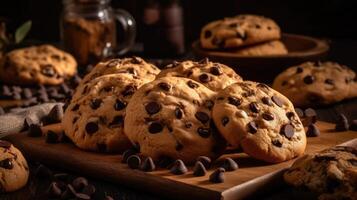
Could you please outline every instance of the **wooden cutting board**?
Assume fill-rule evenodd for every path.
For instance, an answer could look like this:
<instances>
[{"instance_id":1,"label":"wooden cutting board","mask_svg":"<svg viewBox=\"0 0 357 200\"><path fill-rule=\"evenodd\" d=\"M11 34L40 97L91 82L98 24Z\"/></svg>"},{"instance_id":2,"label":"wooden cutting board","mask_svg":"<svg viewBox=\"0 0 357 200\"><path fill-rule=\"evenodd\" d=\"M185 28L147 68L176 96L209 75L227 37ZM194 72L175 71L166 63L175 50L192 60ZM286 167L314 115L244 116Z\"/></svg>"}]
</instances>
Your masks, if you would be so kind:
<instances>
[{"instance_id":1,"label":"wooden cutting board","mask_svg":"<svg viewBox=\"0 0 357 200\"><path fill-rule=\"evenodd\" d=\"M223 156L229 156L234 158L240 166L238 170L231 172L225 172L226 179L224 183L215 184L208 181L208 177L212 173L213 169L209 170L206 176L202 177L193 177L191 169L186 175L171 175L167 169L160 169L149 173L131 169L125 164L121 163L121 156L101 154L83 151L68 143L52 144L46 144L44 138L33 138L29 137L24 133L18 133L5 138L10 141L21 150L28 159L39 161L45 164L55 166L88 176L106 180L149 192L172 199L198 199L202 200L209 199L222 199L226 200L241 199L245 198L257 193L271 189L283 183L281 176L285 169L291 165L293 160L277 164L269 164L255 160L242 153L237 153ZM357 132L350 131L337 133L333 131L334 125L323 122L316 123L320 129L321 133L320 137L309 138L306 153L312 153L349 141L348 144L357 147ZM62 130L59 124L44 127L45 131L49 129L58 131Z\"/></svg>"}]
</instances>

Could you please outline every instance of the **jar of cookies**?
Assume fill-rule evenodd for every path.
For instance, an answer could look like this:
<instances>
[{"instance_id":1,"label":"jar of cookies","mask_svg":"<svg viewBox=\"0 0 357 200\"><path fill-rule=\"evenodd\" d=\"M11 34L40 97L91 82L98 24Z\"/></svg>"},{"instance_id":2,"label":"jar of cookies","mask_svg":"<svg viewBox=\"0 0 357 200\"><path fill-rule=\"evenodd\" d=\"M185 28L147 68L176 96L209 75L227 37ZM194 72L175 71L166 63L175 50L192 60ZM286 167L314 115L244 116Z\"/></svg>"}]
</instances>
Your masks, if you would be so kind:
<instances>
[{"instance_id":1,"label":"jar of cookies","mask_svg":"<svg viewBox=\"0 0 357 200\"><path fill-rule=\"evenodd\" d=\"M64 48L74 56L80 65L85 65L95 63L106 57L118 54L121 55L128 51L135 41L136 29L135 20L129 13L124 10L118 9L112 9L110 5L110 0L63 0L64 9L61 18L60 26L61 30L61 38ZM120 33L117 28L116 25L121 25Z\"/></svg>"}]
</instances>

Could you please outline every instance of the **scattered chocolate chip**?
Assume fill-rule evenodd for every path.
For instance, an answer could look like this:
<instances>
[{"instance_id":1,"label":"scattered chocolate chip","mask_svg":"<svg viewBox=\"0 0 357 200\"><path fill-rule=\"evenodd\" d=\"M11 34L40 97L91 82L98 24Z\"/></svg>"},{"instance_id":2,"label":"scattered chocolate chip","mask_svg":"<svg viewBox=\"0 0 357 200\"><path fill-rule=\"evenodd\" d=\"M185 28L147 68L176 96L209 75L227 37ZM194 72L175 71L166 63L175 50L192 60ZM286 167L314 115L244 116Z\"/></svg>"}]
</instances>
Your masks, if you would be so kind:
<instances>
[{"instance_id":1,"label":"scattered chocolate chip","mask_svg":"<svg viewBox=\"0 0 357 200\"><path fill-rule=\"evenodd\" d=\"M204 33L204 38L206 38L206 39L212 36L212 32L210 30L206 30Z\"/></svg>"},{"instance_id":2,"label":"scattered chocolate chip","mask_svg":"<svg viewBox=\"0 0 357 200\"><path fill-rule=\"evenodd\" d=\"M204 112L196 112L195 116L196 118L197 119L202 123L204 124L208 122L210 119L209 115Z\"/></svg>"},{"instance_id":3,"label":"scattered chocolate chip","mask_svg":"<svg viewBox=\"0 0 357 200\"><path fill-rule=\"evenodd\" d=\"M306 76L305 76L303 80L305 84L312 84L314 82L315 78L313 76L309 75L308 75Z\"/></svg>"},{"instance_id":4,"label":"scattered chocolate chip","mask_svg":"<svg viewBox=\"0 0 357 200\"><path fill-rule=\"evenodd\" d=\"M211 161L212 162L210 158L206 156L199 156L196 161L198 162L198 161L202 163L206 169L209 169L211 165Z\"/></svg>"},{"instance_id":5,"label":"scattered chocolate chip","mask_svg":"<svg viewBox=\"0 0 357 200\"><path fill-rule=\"evenodd\" d=\"M127 103L128 102L122 101L117 99L115 105L114 104L114 109L118 111L123 110L125 107L126 109Z\"/></svg>"},{"instance_id":6,"label":"scattered chocolate chip","mask_svg":"<svg viewBox=\"0 0 357 200\"><path fill-rule=\"evenodd\" d=\"M72 181L72 185L75 190L78 191L82 190L84 187L88 185L88 180L86 178L82 177L78 177Z\"/></svg>"},{"instance_id":7,"label":"scattered chocolate chip","mask_svg":"<svg viewBox=\"0 0 357 200\"><path fill-rule=\"evenodd\" d=\"M294 133L294 128L293 126L289 124L286 124L282 126L280 132L280 134L284 135L289 139L293 137Z\"/></svg>"},{"instance_id":8,"label":"scattered chocolate chip","mask_svg":"<svg viewBox=\"0 0 357 200\"><path fill-rule=\"evenodd\" d=\"M241 104L243 100L235 97L230 97L232 96L228 97L228 101L230 105L231 104L237 106L241 105Z\"/></svg>"},{"instance_id":9,"label":"scattered chocolate chip","mask_svg":"<svg viewBox=\"0 0 357 200\"><path fill-rule=\"evenodd\" d=\"M90 103L90 107L94 110L98 109L100 106L102 102L102 100L100 99L92 99Z\"/></svg>"},{"instance_id":10,"label":"scattered chocolate chip","mask_svg":"<svg viewBox=\"0 0 357 200\"><path fill-rule=\"evenodd\" d=\"M123 90L121 94L124 96L129 96L134 94L136 90L136 88L134 86L130 85L129 85L125 87L124 92Z\"/></svg>"},{"instance_id":11,"label":"scattered chocolate chip","mask_svg":"<svg viewBox=\"0 0 357 200\"><path fill-rule=\"evenodd\" d=\"M225 169L221 167L217 169L209 176L209 181L215 183L223 183L225 179L224 173L225 171Z\"/></svg>"},{"instance_id":12,"label":"scattered chocolate chip","mask_svg":"<svg viewBox=\"0 0 357 200\"><path fill-rule=\"evenodd\" d=\"M268 121L274 120L274 115L270 113L265 112L267 113L263 113L262 115L263 119L267 120Z\"/></svg>"},{"instance_id":13,"label":"scattered chocolate chip","mask_svg":"<svg viewBox=\"0 0 357 200\"><path fill-rule=\"evenodd\" d=\"M128 166L132 169L138 169L141 163L141 160L139 156L135 155L132 155L128 157L127 162Z\"/></svg>"},{"instance_id":14,"label":"scattered chocolate chip","mask_svg":"<svg viewBox=\"0 0 357 200\"><path fill-rule=\"evenodd\" d=\"M267 97L263 97L262 100L263 103L267 105L272 106L273 105L271 99Z\"/></svg>"},{"instance_id":15,"label":"scattered chocolate chip","mask_svg":"<svg viewBox=\"0 0 357 200\"><path fill-rule=\"evenodd\" d=\"M315 110L311 108L307 108L304 112L304 116L310 119L312 123L315 123L317 120L317 114Z\"/></svg>"},{"instance_id":16,"label":"scattered chocolate chip","mask_svg":"<svg viewBox=\"0 0 357 200\"><path fill-rule=\"evenodd\" d=\"M193 82L194 81L189 80L187 83L187 85L191 88L197 88L200 86L198 84Z\"/></svg>"},{"instance_id":17,"label":"scattered chocolate chip","mask_svg":"<svg viewBox=\"0 0 357 200\"><path fill-rule=\"evenodd\" d=\"M183 114L180 108L176 107L178 108L175 108L175 115L177 119L181 119L183 115Z\"/></svg>"},{"instance_id":18,"label":"scattered chocolate chip","mask_svg":"<svg viewBox=\"0 0 357 200\"><path fill-rule=\"evenodd\" d=\"M283 106L283 102L281 98L275 95L271 97L272 100L277 106L282 107Z\"/></svg>"},{"instance_id":19,"label":"scattered chocolate chip","mask_svg":"<svg viewBox=\"0 0 357 200\"><path fill-rule=\"evenodd\" d=\"M23 95L25 99L31 99L33 96L32 91L28 88L24 88L23 91Z\"/></svg>"},{"instance_id":20,"label":"scattered chocolate chip","mask_svg":"<svg viewBox=\"0 0 357 200\"><path fill-rule=\"evenodd\" d=\"M163 125L159 122L152 122L151 124L150 122L149 128L149 132L153 134L155 134L161 132L163 129Z\"/></svg>"},{"instance_id":21,"label":"scattered chocolate chip","mask_svg":"<svg viewBox=\"0 0 357 200\"><path fill-rule=\"evenodd\" d=\"M42 135L42 130L40 125L36 124L31 124L29 127L28 133L27 135L31 137L41 137Z\"/></svg>"},{"instance_id":22,"label":"scattered chocolate chip","mask_svg":"<svg viewBox=\"0 0 357 200\"><path fill-rule=\"evenodd\" d=\"M257 103L255 102L251 102L249 105L250 110L255 113L259 113L259 108Z\"/></svg>"},{"instance_id":23,"label":"scattered chocolate chip","mask_svg":"<svg viewBox=\"0 0 357 200\"><path fill-rule=\"evenodd\" d=\"M344 114L339 114L338 120L335 127L335 131L341 132L343 131L347 131L349 128L349 124L348 120Z\"/></svg>"},{"instance_id":24,"label":"scattered chocolate chip","mask_svg":"<svg viewBox=\"0 0 357 200\"><path fill-rule=\"evenodd\" d=\"M304 116L304 111L303 110L299 108L295 108L295 112L296 112L299 118L303 118ZM316 115L316 112L315 113Z\"/></svg>"},{"instance_id":25,"label":"scattered chocolate chip","mask_svg":"<svg viewBox=\"0 0 357 200\"><path fill-rule=\"evenodd\" d=\"M46 135L46 143L52 143L50 144L58 143L60 141L59 136L58 134L51 130L48 130L48 131Z\"/></svg>"},{"instance_id":26,"label":"scattered chocolate chip","mask_svg":"<svg viewBox=\"0 0 357 200\"><path fill-rule=\"evenodd\" d=\"M85 186L84 187L81 192L81 193L85 194L89 196L91 196L95 193L96 189L92 184L89 184Z\"/></svg>"},{"instance_id":27,"label":"scattered chocolate chip","mask_svg":"<svg viewBox=\"0 0 357 200\"><path fill-rule=\"evenodd\" d=\"M211 132L209 128L207 128L199 127L197 130L198 134L202 137L204 138L208 138L211 134Z\"/></svg>"},{"instance_id":28,"label":"scattered chocolate chip","mask_svg":"<svg viewBox=\"0 0 357 200\"><path fill-rule=\"evenodd\" d=\"M49 124L58 123L62 121L63 116L64 112L62 106L58 105L55 105L50 111L48 115L45 117L44 122L45 124Z\"/></svg>"},{"instance_id":29,"label":"scattered chocolate chip","mask_svg":"<svg viewBox=\"0 0 357 200\"><path fill-rule=\"evenodd\" d=\"M222 166L221 167L225 169L227 171L236 171L234 170L238 169L238 165L233 159L229 158L225 158Z\"/></svg>"},{"instance_id":30,"label":"scattered chocolate chip","mask_svg":"<svg viewBox=\"0 0 357 200\"><path fill-rule=\"evenodd\" d=\"M162 90L169 91L171 89L171 85L167 84L169 83L164 82L160 82L158 85Z\"/></svg>"},{"instance_id":31,"label":"scattered chocolate chip","mask_svg":"<svg viewBox=\"0 0 357 200\"><path fill-rule=\"evenodd\" d=\"M193 175L196 176L206 176L204 175L208 172L207 171L205 167L202 162L198 161L196 161L196 162L193 169Z\"/></svg>"},{"instance_id":32,"label":"scattered chocolate chip","mask_svg":"<svg viewBox=\"0 0 357 200\"><path fill-rule=\"evenodd\" d=\"M354 131L357 131L357 120L355 119L354 121L353 119L350 125L350 129Z\"/></svg>"},{"instance_id":33,"label":"scattered chocolate chip","mask_svg":"<svg viewBox=\"0 0 357 200\"><path fill-rule=\"evenodd\" d=\"M272 144L275 146L279 147L280 149L282 147L282 143L278 140L272 140Z\"/></svg>"},{"instance_id":34,"label":"scattered chocolate chip","mask_svg":"<svg viewBox=\"0 0 357 200\"><path fill-rule=\"evenodd\" d=\"M334 85L334 80L331 79L327 79L326 78L325 83L330 85Z\"/></svg>"},{"instance_id":35,"label":"scattered chocolate chip","mask_svg":"<svg viewBox=\"0 0 357 200\"><path fill-rule=\"evenodd\" d=\"M140 167L141 170L146 172L150 172L155 170L156 167L151 157L147 157L144 161Z\"/></svg>"},{"instance_id":36,"label":"scattered chocolate chip","mask_svg":"<svg viewBox=\"0 0 357 200\"><path fill-rule=\"evenodd\" d=\"M229 123L229 118L226 116L224 116L221 120L222 125L225 126Z\"/></svg>"},{"instance_id":37,"label":"scattered chocolate chip","mask_svg":"<svg viewBox=\"0 0 357 200\"><path fill-rule=\"evenodd\" d=\"M221 69L217 66L214 66L210 68L210 73L217 76L221 75L222 73Z\"/></svg>"},{"instance_id":38,"label":"scattered chocolate chip","mask_svg":"<svg viewBox=\"0 0 357 200\"><path fill-rule=\"evenodd\" d=\"M122 163L126 163L128 158L132 155L135 155L137 152L138 151L133 148L131 148L123 152L122 157Z\"/></svg>"},{"instance_id":39,"label":"scattered chocolate chip","mask_svg":"<svg viewBox=\"0 0 357 200\"><path fill-rule=\"evenodd\" d=\"M145 107L146 112L150 115L152 115L158 113L161 109L161 105L159 103L155 102L149 102Z\"/></svg>"},{"instance_id":40,"label":"scattered chocolate chip","mask_svg":"<svg viewBox=\"0 0 357 200\"><path fill-rule=\"evenodd\" d=\"M248 128L248 132L252 133L252 134L256 133L258 129L258 125L253 121L252 121L250 122L249 122L247 126Z\"/></svg>"},{"instance_id":41,"label":"scattered chocolate chip","mask_svg":"<svg viewBox=\"0 0 357 200\"><path fill-rule=\"evenodd\" d=\"M85 127L86 132L89 134L93 134L99 130L98 124L95 122L88 122Z\"/></svg>"},{"instance_id":42,"label":"scattered chocolate chip","mask_svg":"<svg viewBox=\"0 0 357 200\"><path fill-rule=\"evenodd\" d=\"M176 175L180 175L184 174L188 171L183 161L179 159L177 160L176 160L172 167L171 166L170 172Z\"/></svg>"},{"instance_id":43,"label":"scattered chocolate chip","mask_svg":"<svg viewBox=\"0 0 357 200\"><path fill-rule=\"evenodd\" d=\"M13 167L12 159L8 158L6 159L5 159L1 161L0 162L0 168L9 169L13 169L14 165Z\"/></svg>"},{"instance_id":44,"label":"scattered chocolate chip","mask_svg":"<svg viewBox=\"0 0 357 200\"><path fill-rule=\"evenodd\" d=\"M296 68L296 73L302 73L303 72L303 68L299 66Z\"/></svg>"},{"instance_id":45,"label":"scattered chocolate chip","mask_svg":"<svg viewBox=\"0 0 357 200\"><path fill-rule=\"evenodd\" d=\"M320 132L318 128L315 124L310 124L308 127L308 128L306 132L306 136L309 137L316 137L320 135Z\"/></svg>"}]
</instances>

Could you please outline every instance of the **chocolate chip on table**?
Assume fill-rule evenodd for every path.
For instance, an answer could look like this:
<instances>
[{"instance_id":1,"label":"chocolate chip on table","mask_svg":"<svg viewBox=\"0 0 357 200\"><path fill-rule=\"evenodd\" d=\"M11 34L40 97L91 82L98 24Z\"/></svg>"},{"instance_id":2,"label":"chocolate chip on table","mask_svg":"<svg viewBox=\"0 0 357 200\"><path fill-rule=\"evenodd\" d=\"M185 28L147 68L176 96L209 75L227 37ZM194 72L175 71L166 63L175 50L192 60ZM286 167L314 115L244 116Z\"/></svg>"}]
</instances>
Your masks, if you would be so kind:
<instances>
[{"instance_id":1,"label":"chocolate chip on table","mask_svg":"<svg viewBox=\"0 0 357 200\"><path fill-rule=\"evenodd\" d=\"M41 126L37 124L30 124L28 132L27 136L28 135L30 137L41 137L43 133L42 132Z\"/></svg>"},{"instance_id":2,"label":"chocolate chip on table","mask_svg":"<svg viewBox=\"0 0 357 200\"><path fill-rule=\"evenodd\" d=\"M280 135L281 134L285 136L289 139L293 137L294 133L294 127L290 124L286 124L282 126L280 131Z\"/></svg>"},{"instance_id":3,"label":"chocolate chip on table","mask_svg":"<svg viewBox=\"0 0 357 200\"><path fill-rule=\"evenodd\" d=\"M193 169L193 175L196 176L206 176L204 175L208 172L207 171L205 167L202 162L198 161L196 161L196 162Z\"/></svg>"},{"instance_id":4,"label":"chocolate chip on table","mask_svg":"<svg viewBox=\"0 0 357 200\"><path fill-rule=\"evenodd\" d=\"M249 122L247 126L248 128L248 132L253 134L257 132L258 128L258 126L254 121L250 121L252 122Z\"/></svg>"},{"instance_id":5,"label":"chocolate chip on table","mask_svg":"<svg viewBox=\"0 0 357 200\"><path fill-rule=\"evenodd\" d=\"M326 79L325 82L325 84L334 85L334 80L330 79Z\"/></svg>"},{"instance_id":6,"label":"chocolate chip on table","mask_svg":"<svg viewBox=\"0 0 357 200\"><path fill-rule=\"evenodd\" d=\"M130 85L129 85L125 87L124 92L123 90L121 94L124 96L129 96L134 94L136 90L136 88L134 86Z\"/></svg>"},{"instance_id":7,"label":"chocolate chip on table","mask_svg":"<svg viewBox=\"0 0 357 200\"><path fill-rule=\"evenodd\" d=\"M349 124L348 120L344 114L339 114L338 120L337 120L335 128L335 131L341 132L343 131L347 131L349 128Z\"/></svg>"},{"instance_id":8,"label":"chocolate chip on table","mask_svg":"<svg viewBox=\"0 0 357 200\"><path fill-rule=\"evenodd\" d=\"M123 152L122 157L122 163L126 163L128 158L132 155L136 155L134 154L138 153L136 149L132 148L129 149Z\"/></svg>"},{"instance_id":9,"label":"chocolate chip on table","mask_svg":"<svg viewBox=\"0 0 357 200\"><path fill-rule=\"evenodd\" d=\"M78 191L82 190L84 187L88 185L88 180L86 178L82 177L78 177L72 181L72 185L75 190Z\"/></svg>"},{"instance_id":10,"label":"chocolate chip on table","mask_svg":"<svg viewBox=\"0 0 357 200\"><path fill-rule=\"evenodd\" d=\"M27 99L29 99L33 97L33 95L31 89L27 88L24 88L22 93L24 98Z\"/></svg>"},{"instance_id":11,"label":"chocolate chip on table","mask_svg":"<svg viewBox=\"0 0 357 200\"><path fill-rule=\"evenodd\" d=\"M312 84L314 82L315 78L313 76L309 75L308 75L304 77L303 80L305 84Z\"/></svg>"},{"instance_id":12,"label":"chocolate chip on table","mask_svg":"<svg viewBox=\"0 0 357 200\"><path fill-rule=\"evenodd\" d=\"M226 116L224 116L221 120L222 125L225 126L229 123L229 118Z\"/></svg>"},{"instance_id":13,"label":"chocolate chip on table","mask_svg":"<svg viewBox=\"0 0 357 200\"><path fill-rule=\"evenodd\" d=\"M357 131L357 120L355 119L353 120L352 121L350 125L350 129L354 131Z\"/></svg>"},{"instance_id":14,"label":"chocolate chip on table","mask_svg":"<svg viewBox=\"0 0 357 200\"><path fill-rule=\"evenodd\" d=\"M87 184L81 191L81 193L85 194L89 196L91 196L95 193L96 189L92 184Z\"/></svg>"},{"instance_id":15,"label":"chocolate chip on table","mask_svg":"<svg viewBox=\"0 0 357 200\"><path fill-rule=\"evenodd\" d=\"M268 121L274 120L274 115L270 113L267 112L262 114L262 118Z\"/></svg>"},{"instance_id":16,"label":"chocolate chip on table","mask_svg":"<svg viewBox=\"0 0 357 200\"><path fill-rule=\"evenodd\" d=\"M189 87L195 89L193 88L197 88L200 86L198 84L193 82L194 81L189 80L187 83L187 84Z\"/></svg>"},{"instance_id":17,"label":"chocolate chip on table","mask_svg":"<svg viewBox=\"0 0 357 200\"><path fill-rule=\"evenodd\" d=\"M127 162L128 166L132 169L138 169L141 164L141 160L139 156L135 155L132 155L128 157Z\"/></svg>"},{"instance_id":18,"label":"chocolate chip on table","mask_svg":"<svg viewBox=\"0 0 357 200\"><path fill-rule=\"evenodd\" d=\"M102 100L100 99L92 99L90 103L90 107L94 110L98 109L100 106L102 102Z\"/></svg>"},{"instance_id":19,"label":"chocolate chip on table","mask_svg":"<svg viewBox=\"0 0 357 200\"><path fill-rule=\"evenodd\" d=\"M43 121L44 121L44 124L49 124L58 123L62 121L63 115L64 115L62 106L60 105L55 105L50 111Z\"/></svg>"},{"instance_id":20,"label":"chocolate chip on table","mask_svg":"<svg viewBox=\"0 0 357 200\"><path fill-rule=\"evenodd\" d=\"M278 148L282 147L282 143L278 140L272 140L272 144L275 146L280 147Z\"/></svg>"},{"instance_id":21,"label":"chocolate chip on table","mask_svg":"<svg viewBox=\"0 0 357 200\"><path fill-rule=\"evenodd\" d=\"M48 131L46 135L46 143L50 143L52 144L60 142L60 139L58 134L51 130L48 130Z\"/></svg>"},{"instance_id":22,"label":"chocolate chip on table","mask_svg":"<svg viewBox=\"0 0 357 200\"><path fill-rule=\"evenodd\" d=\"M304 112L304 116L310 119L311 121L311 123L315 123L317 120L317 114L315 110L311 108L307 108Z\"/></svg>"},{"instance_id":23,"label":"chocolate chip on table","mask_svg":"<svg viewBox=\"0 0 357 200\"><path fill-rule=\"evenodd\" d=\"M241 104L243 100L239 98L233 97L229 96L231 97L228 97L228 103L232 105L238 106L241 105Z\"/></svg>"},{"instance_id":24,"label":"chocolate chip on table","mask_svg":"<svg viewBox=\"0 0 357 200\"><path fill-rule=\"evenodd\" d=\"M316 137L320 135L320 131L316 125L314 124L310 124L308 127L307 131L306 132L306 136L309 137Z\"/></svg>"},{"instance_id":25,"label":"chocolate chip on table","mask_svg":"<svg viewBox=\"0 0 357 200\"><path fill-rule=\"evenodd\" d=\"M181 119L183 115L183 114L180 108L176 107L178 108L175 108L175 115L177 119Z\"/></svg>"},{"instance_id":26,"label":"chocolate chip on table","mask_svg":"<svg viewBox=\"0 0 357 200\"><path fill-rule=\"evenodd\" d=\"M150 123L148 128L149 132L149 133L154 134L161 132L163 129L163 125L159 122L154 122Z\"/></svg>"},{"instance_id":27,"label":"chocolate chip on table","mask_svg":"<svg viewBox=\"0 0 357 200\"><path fill-rule=\"evenodd\" d=\"M295 108L295 111L298 116L300 119L304 117L304 111L303 110L299 108Z\"/></svg>"},{"instance_id":28,"label":"chocolate chip on table","mask_svg":"<svg viewBox=\"0 0 357 200\"><path fill-rule=\"evenodd\" d=\"M234 170L238 169L238 165L233 159L228 157L229 158L225 158L221 167L225 169L227 171L236 171Z\"/></svg>"},{"instance_id":29,"label":"chocolate chip on table","mask_svg":"<svg viewBox=\"0 0 357 200\"><path fill-rule=\"evenodd\" d=\"M161 89L165 91L169 91L171 89L171 85L167 84L169 83L164 82L160 82L158 85Z\"/></svg>"},{"instance_id":30,"label":"chocolate chip on table","mask_svg":"<svg viewBox=\"0 0 357 200\"><path fill-rule=\"evenodd\" d=\"M93 134L99 130L98 124L95 122L88 122L85 127L86 132L89 134Z\"/></svg>"},{"instance_id":31,"label":"chocolate chip on table","mask_svg":"<svg viewBox=\"0 0 357 200\"><path fill-rule=\"evenodd\" d=\"M213 183L223 183L225 179L224 173L225 171L225 169L221 167L217 169L209 176L209 181Z\"/></svg>"},{"instance_id":32,"label":"chocolate chip on table","mask_svg":"<svg viewBox=\"0 0 357 200\"><path fill-rule=\"evenodd\" d=\"M204 138L208 138L211 134L211 132L209 128L207 128L199 127L197 130L198 134L202 137Z\"/></svg>"},{"instance_id":33,"label":"chocolate chip on table","mask_svg":"<svg viewBox=\"0 0 357 200\"><path fill-rule=\"evenodd\" d=\"M198 77L200 81L200 82L205 83L209 82L210 80L210 78L208 74L204 73L202 74Z\"/></svg>"},{"instance_id":34,"label":"chocolate chip on table","mask_svg":"<svg viewBox=\"0 0 357 200\"><path fill-rule=\"evenodd\" d=\"M267 97L263 97L262 100L263 103L267 105L272 106L273 105L271 99Z\"/></svg>"},{"instance_id":35,"label":"chocolate chip on table","mask_svg":"<svg viewBox=\"0 0 357 200\"><path fill-rule=\"evenodd\" d=\"M210 73L217 76L221 75L222 73L221 69L217 66L214 66L210 68Z\"/></svg>"},{"instance_id":36,"label":"chocolate chip on table","mask_svg":"<svg viewBox=\"0 0 357 200\"><path fill-rule=\"evenodd\" d=\"M8 158L6 159L5 159L1 161L0 162L0 168L9 169L13 169L14 165L13 167L12 159Z\"/></svg>"},{"instance_id":37,"label":"chocolate chip on table","mask_svg":"<svg viewBox=\"0 0 357 200\"><path fill-rule=\"evenodd\" d=\"M303 68L299 66L296 68L296 73L302 73L303 72Z\"/></svg>"},{"instance_id":38,"label":"chocolate chip on table","mask_svg":"<svg viewBox=\"0 0 357 200\"><path fill-rule=\"evenodd\" d=\"M212 162L210 158L206 156L200 156L195 160L200 162L206 167L204 168L209 169L211 165Z\"/></svg>"},{"instance_id":39,"label":"chocolate chip on table","mask_svg":"<svg viewBox=\"0 0 357 200\"><path fill-rule=\"evenodd\" d=\"M204 124L208 122L210 119L209 115L204 112L196 112L195 115L196 119L200 121L200 122Z\"/></svg>"},{"instance_id":40,"label":"chocolate chip on table","mask_svg":"<svg viewBox=\"0 0 357 200\"><path fill-rule=\"evenodd\" d=\"M188 170L185 165L183 161L179 159L178 160L177 159L171 168L170 171L172 174L179 175L185 174Z\"/></svg>"},{"instance_id":41,"label":"chocolate chip on table","mask_svg":"<svg viewBox=\"0 0 357 200\"><path fill-rule=\"evenodd\" d=\"M279 97L275 95L271 97L272 100L277 106L282 107L283 105L283 100Z\"/></svg>"},{"instance_id":42,"label":"chocolate chip on table","mask_svg":"<svg viewBox=\"0 0 357 200\"><path fill-rule=\"evenodd\" d=\"M161 109L162 108L160 104L156 102L148 102L150 103L146 104L145 109L148 114L151 115L158 113Z\"/></svg>"},{"instance_id":43,"label":"chocolate chip on table","mask_svg":"<svg viewBox=\"0 0 357 200\"><path fill-rule=\"evenodd\" d=\"M127 103L128 102L122 101L117 99L115 105L114 104L114 109L118 111L123 110L125 107L126 109Z\"/></svg>"},{"instance_id":44,"label":"chocolate chip on table","mask_svg":"<svg viewBox=\"0 0 357 200\"><path fill-rule=\"evenodd\" d=\"M140 167L141 170L146 172L150 172L155 170L156 167L151 157L149 157L145 158L145 159Z\"/></svg>"},{"instance_id":45,"label":"chocolate chip on table","mask_svg":"<svg viewBox=\"0 0 357 200\"><path fill-rule=\"evenodd\" d=\"M11 143L7 141L3 140L0 140L0 147L7 149L9 149L11 147Z\"/></svg>"},{"instance_id":46,"label":"chocolate chip on table","mask_svg":"<svg viewBox=\"0 0 357 200\"><path fill-rule=\"evenodd\" d=\"M255 102L251 102L249 105L250 110L255 113L259 113L259 108L257 103Z\"/></svg>"}]
</instances>

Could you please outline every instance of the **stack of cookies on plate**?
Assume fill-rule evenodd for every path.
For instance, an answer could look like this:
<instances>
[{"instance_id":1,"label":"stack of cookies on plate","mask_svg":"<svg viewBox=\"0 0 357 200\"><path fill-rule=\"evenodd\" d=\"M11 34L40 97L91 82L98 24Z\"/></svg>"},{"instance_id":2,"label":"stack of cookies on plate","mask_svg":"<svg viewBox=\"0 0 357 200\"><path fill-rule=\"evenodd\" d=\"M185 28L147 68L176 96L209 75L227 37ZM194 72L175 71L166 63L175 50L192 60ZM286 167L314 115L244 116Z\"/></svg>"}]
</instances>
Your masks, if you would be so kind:
<instances>
[{"instance_id":1,"label":"stack of cookies on plate","mask_svg":"<svg viewBox=\"0 0 357 200\"><path fill-rule=\"evenodd\" d=\"M281 37L281 31L279 26L271 19L265 17L254 15L239 15L237 16L211 22L202 28L200 36L200 43L202 48L209 50L219 51L232 53L243 56L254 56L277 55L283 55L288 53L287 49L284 44L280 41Z\"/></svg>"},{"instance_id":2,"label":"stack of cookies on plate","mask_svg":"<svg viewBox=\"0 0 357 200\"><path fill-rule=\"evenodd\" d=\"M79 147L85 150L105 152L122 152L132 146L142 155L151 159L155 162L159 162L168 158L189 164L194 164L198 157L203 156L214 159L222 155L228 144L232 148L242 148L244 152L255 158L273 163L285 161L303 154L306 144L306 138L304 128L292 104L286 97L264 84L249 81L245 81L228 66L218 63L211 62L207 59L197 62L192 61L174 62L161 71L154 66L135 56L134 58L116 59L100 63L84 78L77 88L70 104L66 109L62 123L66 135Z\"/></svg>"}]
</instances>

